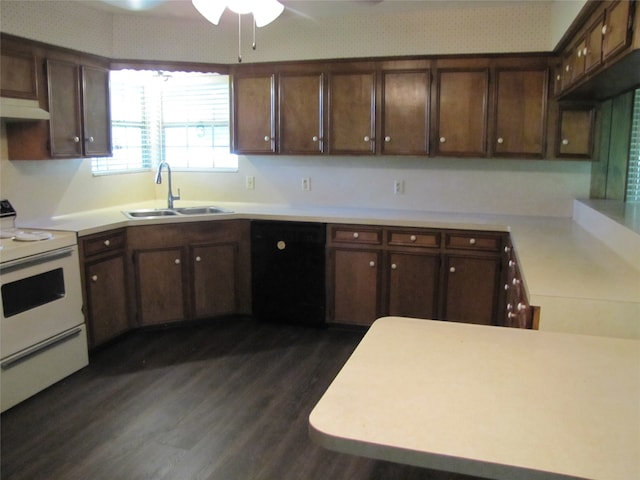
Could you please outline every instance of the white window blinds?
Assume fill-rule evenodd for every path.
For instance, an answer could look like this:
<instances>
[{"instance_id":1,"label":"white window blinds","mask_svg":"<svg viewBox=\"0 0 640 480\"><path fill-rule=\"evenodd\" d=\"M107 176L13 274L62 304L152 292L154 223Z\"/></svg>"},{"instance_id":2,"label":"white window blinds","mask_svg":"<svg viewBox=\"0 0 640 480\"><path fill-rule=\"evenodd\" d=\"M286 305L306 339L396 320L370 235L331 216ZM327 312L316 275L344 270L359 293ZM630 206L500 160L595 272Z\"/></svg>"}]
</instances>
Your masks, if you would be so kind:
<instances>
[{"instance_id":1,"label":"white window blinds","mask_svg":"<svg viewBox=\"0 0 640 480\"><path fill-rule=\"evenodd\" d=\"M93 172L98 174L149 169L166 160L175 170L237 170L237 157L230 152L229 76L192 72L166 72L121 70L111 72L111 101L113 156L109 158L95 158L92 163Z\"/></svg>"}]
</instances>

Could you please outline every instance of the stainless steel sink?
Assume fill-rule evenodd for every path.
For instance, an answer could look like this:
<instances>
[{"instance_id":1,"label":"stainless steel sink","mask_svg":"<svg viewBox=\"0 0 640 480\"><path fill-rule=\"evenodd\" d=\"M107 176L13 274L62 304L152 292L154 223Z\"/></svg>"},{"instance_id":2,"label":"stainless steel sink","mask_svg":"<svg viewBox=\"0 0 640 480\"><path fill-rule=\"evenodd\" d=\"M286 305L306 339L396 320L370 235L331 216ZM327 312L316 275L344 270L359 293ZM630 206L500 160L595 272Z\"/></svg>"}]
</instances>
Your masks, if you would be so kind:
<instances>
[{"instance_id":1,"label":"stainless steel sink","mask_svg":"<svg viewBox=\"0 0 640 480\"><path fill-rule=\"evenodd\" d=\"M129 218L135 219L146 218L152 218L169 216L210 215L214 214L231 213L231 211L213 206L200 206L196 207L185 207L169 209L144 209L125 211L122 213Z\"/></svg>"},{"instance_id":2,"label":"stainless steel sink","mask_svg":"<svg viewBox=\"0 0 640 480\"><path fill-rule=\"evenodd\" d=\"M182 215L199 215L210 214L231 213L230 211L218 207L212 206L205 206L201 207L189 207L175 208L174 210L178 213Z\"/></svg>"},{"instance_id":3,"label":"stainless steel sink","mask_svg":"<svg viewBox=\"0 0 640 480\"><path fill-rule=\"evenodd\" d=\"M166 209L142 209L140 210L135 210L123 212L127 217L133 218L148 218L168 216L172 216L179 215L174 210Z\"/></svg>"}]
</instances>

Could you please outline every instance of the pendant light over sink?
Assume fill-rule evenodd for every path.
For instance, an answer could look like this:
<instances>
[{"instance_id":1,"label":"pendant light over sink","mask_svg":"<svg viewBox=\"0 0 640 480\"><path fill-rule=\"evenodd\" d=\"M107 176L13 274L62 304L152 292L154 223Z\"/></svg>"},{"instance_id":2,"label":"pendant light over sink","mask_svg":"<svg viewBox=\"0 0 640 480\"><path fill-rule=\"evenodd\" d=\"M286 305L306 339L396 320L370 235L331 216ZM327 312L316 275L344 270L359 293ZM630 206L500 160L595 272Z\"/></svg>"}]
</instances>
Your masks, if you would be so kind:
<instances>
[{"instance_id":1,"label":"pendant light over sink","mask_svg":"<svg viewBox=\"0 0 640 480\"><path fill-rule=\"evenodd\" d=\"M194 6L207 20L215 25L219 24L223 12L227 8L233 12L238 14L238 61L242 62L241 41L241 15L252 13L253 16L253 42L252 47L255 51L256 46L255 33L255 27L263 27L274 21L284 11L284 6L276 0L191 0Z\"/></svg>"}]
</instances>

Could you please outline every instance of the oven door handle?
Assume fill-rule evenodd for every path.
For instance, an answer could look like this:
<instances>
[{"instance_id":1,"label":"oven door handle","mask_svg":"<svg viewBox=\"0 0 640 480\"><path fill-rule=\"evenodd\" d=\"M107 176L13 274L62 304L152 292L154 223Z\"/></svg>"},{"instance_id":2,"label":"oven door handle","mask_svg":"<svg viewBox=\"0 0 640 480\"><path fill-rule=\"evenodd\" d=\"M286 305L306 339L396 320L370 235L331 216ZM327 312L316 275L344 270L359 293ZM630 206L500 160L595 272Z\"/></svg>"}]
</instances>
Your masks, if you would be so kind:
<instances>
[{"instance_id":1,"label":"oven door handle","mask_svg":"<svg viewBox=\"0 0 640 480\"><path fill-rule=\"evenodd\" d=\"M1 363L0 366L1 370L6 370L38 354L70 339L79 335L82 330L82 327L76 327L33 346L32 346L8 358Z\"/></svg>"},{"instance_id":2,"label":"oven door handle","mask_svg":"<svg viewBox=\"0 0 640 480\"><path fill-rule=\"evenodd\" d=\"M4 274L37 265L53 261L71 256L73 252L73 247L66 248L55 250L31 256L30 257L7 262L0 264L0 273Z\"/></svg>"}]
</instances>

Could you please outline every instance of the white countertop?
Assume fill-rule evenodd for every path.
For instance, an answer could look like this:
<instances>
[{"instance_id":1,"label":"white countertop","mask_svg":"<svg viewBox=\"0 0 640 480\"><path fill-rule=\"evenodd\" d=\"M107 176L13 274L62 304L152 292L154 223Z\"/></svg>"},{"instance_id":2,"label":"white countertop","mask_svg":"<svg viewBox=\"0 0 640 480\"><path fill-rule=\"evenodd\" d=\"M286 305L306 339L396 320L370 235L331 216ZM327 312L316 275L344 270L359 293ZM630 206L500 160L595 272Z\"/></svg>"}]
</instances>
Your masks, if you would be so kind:
<instances>
[{"instance_id":1,"label":"white countertop","mask_svg":"<svg viewBox=\"0 0 640 480\"><path fill-rule=\"evenodd\" d=\"M374 209L215 202L216 206L230 210L235 213L203 216L166 217L131 220L124 216L122 210L164 207L164 202L155 201L142 204L128 205L27 222L18 226L73 231L83 236L119 227L139 225L231 219L264 219L329 222L503 231L511 233L524 277L524 282L531 304L541 307L540 329L632 338L640 338L640 266L617 254L609 247L570 218L435 212L410 210ZM180 206L211 205L209 202L181 202Z\"/></svg>"},{"instance_id":2,"label":"white countertop","mask_svg":"<svg viewBox=\"0 0 640 480\"><path fill-rule=\"evenodd\" d=\"M311 437L322 446L345 453L442 470L507 480L580 478L610 480L640 479L640 341L401 318L387 317L376 321L311 413L309 419Z\"/></svg>"}]
</instances>

